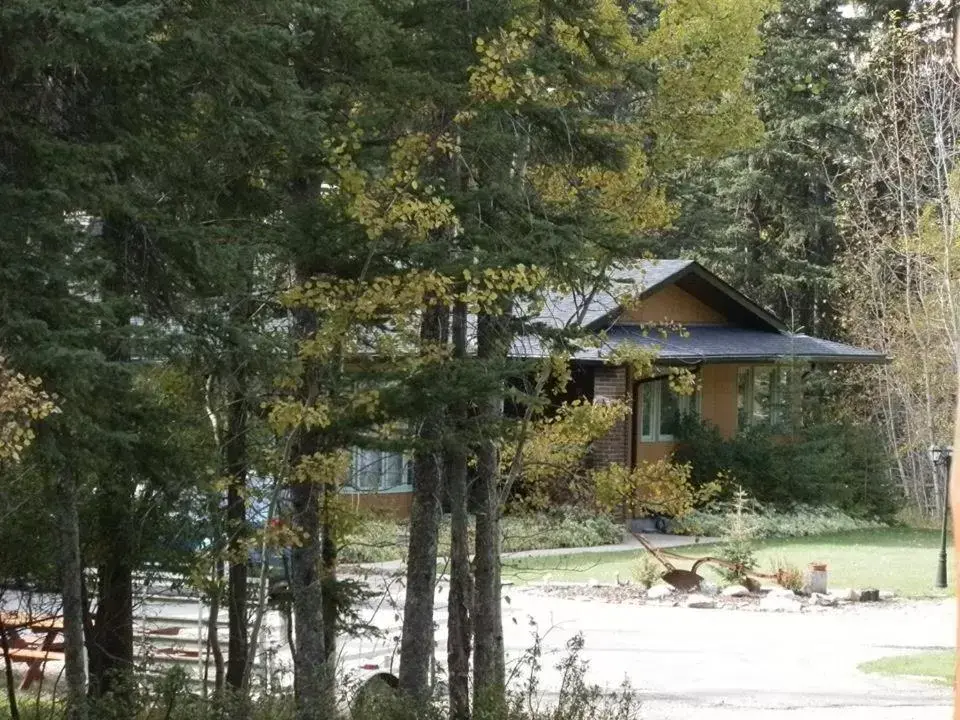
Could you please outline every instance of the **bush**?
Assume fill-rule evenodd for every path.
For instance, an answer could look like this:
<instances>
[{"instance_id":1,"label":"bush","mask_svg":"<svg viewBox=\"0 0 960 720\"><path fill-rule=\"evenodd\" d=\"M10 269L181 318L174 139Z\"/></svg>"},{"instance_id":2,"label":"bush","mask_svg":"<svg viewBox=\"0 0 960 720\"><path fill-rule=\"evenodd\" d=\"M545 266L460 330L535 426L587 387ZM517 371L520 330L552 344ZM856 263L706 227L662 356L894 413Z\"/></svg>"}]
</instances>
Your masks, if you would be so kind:
<instances>
[{"instance_id":1,"label":"bush","mask_svg":"<svg viewBox=\"0 0 960 720\"><path fill-rule=\"evenodd\" d=\"M890 472L891 461L876 430L868 426L839 423L818 424L805 429L795 438L787 440L760 426L748 426L729 439L723 438L717 429L698 420L688 418L681 427L679 447L675 455L678 462L689 462L692 468L691 482L701 487L723 473L730 474L756 501L785 510L800 505L837 507L850 516L892 519L901 502Z\"/></svg>"},{"instance_id":2,"label":"bush","mask_svg":"<svg viewBox=\"0 0 960 720\"><path fill-rule=\"evenodd\" d=\"M750 499L742 489L738 487L730 509L724 516L724 523L721 535L721 543L718 555L734 567L725 567L720 570L722 577L730 583L747 584L749 573L756 569L755 542L756 532L752 513L750 511Z\"/></svg>"},{"instance_id":3,"label":"bush","mask_svg":"<svg viewBox=\"0 0 960 720\"><path fill-rule=\"evenodd\" d=\"M651 558L649 554L644 553L638 560L632 569L634 579L638 585L645 589L649 589L661 579L663 573L663 569L660 564Z\"/></svg>"},{"instance_id":4,"label":"bush","mask_svg":"<svg viewBox=\"0 0 960 720\"><path fill-rule=\"evenodd\" d=\"M773 572L776 577L776 581L782 587L797 592L801 591L804 586L804 578L803 571L796 566L782 559L778 559L774 565Z\"/></svg>"},{"instance_id":5,"label":"bush","mask_svg":"<svg viewBox=\"0 0 960 720\"><path fill-rule=\"evenodd\" d=\"M503 518L501 526L503 552L510 552L539 549L589 547L621 543L623 538L623 527L608 516L593 514L577 508L564 507L548 513L510 515ZM409 536L408 522L372 517L361 521L344 540L341 549L341 561L345 563L359 563L382 562L403 559L406 555ZM444 519L440 531L440 553L449 551L449 519Z\"/></svg>"},{"instance_id":6,"label":"bush","mask_svg":"<svg viewBox=\"0 0 960 720\"><path fill-rule=\"evenodd\" d=\"M836 508L800 506L788 511L782 511L770 506L753 504L750 508L756 539L778 537L799 537L882 528L887 524L876 518L855 517ZM694 511L686 516L671 522L671 528L674 533L684 535L722 536L730 509L730 502L719 502L706 509Z\"/></svg>"}]
</instances>

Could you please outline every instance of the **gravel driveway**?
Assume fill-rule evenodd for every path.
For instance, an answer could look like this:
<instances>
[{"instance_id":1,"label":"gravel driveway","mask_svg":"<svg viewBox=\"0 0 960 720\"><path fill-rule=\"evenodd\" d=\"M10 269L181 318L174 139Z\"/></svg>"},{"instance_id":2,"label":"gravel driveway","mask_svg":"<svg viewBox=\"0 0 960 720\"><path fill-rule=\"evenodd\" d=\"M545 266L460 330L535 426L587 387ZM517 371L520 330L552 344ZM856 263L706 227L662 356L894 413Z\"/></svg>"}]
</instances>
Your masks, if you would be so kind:
<instances>
[{"instance_id":1,"label":"gravel driveway","mask_svg":"<svg viewBox=\"0 0 960 720\"><path fill-rule=\"evenodd\" d=\"M952 602L861 604L814 613L781 613L626 605L543 596L532 589L515 589L505 607L506 645L512 657L520 654L531 645L529 619L536 621L540 634L545 634L544 649L561 654L567 640L577 632L584 634L590 681L614 688L626 677L641 696L644 720L768 720L816 717L823 720L862 718L877 720L945 720L951 716L950 691L923 681L864 674L857 670L858 663L886 656L950 646L953 636L954 611ZM554 659L546 658L543 689L554 690L559 682Z\"/></svg>"}]
</instances>

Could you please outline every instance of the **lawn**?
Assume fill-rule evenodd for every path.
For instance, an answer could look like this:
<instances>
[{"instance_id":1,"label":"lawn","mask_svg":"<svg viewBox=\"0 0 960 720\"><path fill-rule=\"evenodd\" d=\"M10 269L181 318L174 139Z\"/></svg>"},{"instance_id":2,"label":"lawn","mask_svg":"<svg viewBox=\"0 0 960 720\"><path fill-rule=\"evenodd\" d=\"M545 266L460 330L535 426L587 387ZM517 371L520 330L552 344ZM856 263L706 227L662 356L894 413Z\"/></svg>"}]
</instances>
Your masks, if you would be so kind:
<instances>
[{"instance_id":1,"label":"lawn","mask_svg":"<svg viewBox=\"0 0 960 720\"><path fill-rule=\"evenodd\" d=\"M865 672L893 675L927 677L943 684L952 685L954 681L956 655L951 651L937 651L889 657L861 664L858 668Z\"/></svg>"},{"instance_id":2,"label":"lawn","mask_svg":"<svg viewBox=\"0 0 960 720\"><path fill-rule=\"evenodd\" d=\"M901 528L879 529L803 538L773 539L758 542L759 571L769 572L778 560L803 568L813 561L828 564L828 582L831 587L865 588L870 587L894 591L902 597L941 597L949 594L952 589L940 590L933 588L940 540L939 532ZM609 553L590 552L572 555L505 560L504 578L522 583L547 580L614 582L618 577L622 581L632 580L641 551ZM697 545L682 548L677 551L692 556L717 554L717 546ZM952 551L948 557L948 568L952 571Z\"/></svg>"}]
</instances>

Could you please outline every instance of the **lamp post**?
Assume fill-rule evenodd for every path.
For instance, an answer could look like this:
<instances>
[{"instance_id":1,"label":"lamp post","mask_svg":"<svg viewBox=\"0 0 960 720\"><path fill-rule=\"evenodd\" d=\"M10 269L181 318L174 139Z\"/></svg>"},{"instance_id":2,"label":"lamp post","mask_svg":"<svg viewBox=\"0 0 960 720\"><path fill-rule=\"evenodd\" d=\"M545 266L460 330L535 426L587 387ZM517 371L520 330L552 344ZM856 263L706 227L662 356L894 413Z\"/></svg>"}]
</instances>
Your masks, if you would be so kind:
<instances>
[{"instance_id":1,"label":"lamp post","mask_svg":"<svg viewBox=\"0 0 960 720\"><path fill-rule=\"evenodd\" d=\"M943 482L943 507L941 533L941 542L935 586L941 588L947 588L947 560L946 551L948 516L949 511L948 500L949 475L952 456L952 446L931 446L929 450L929 456L936 472L940 472Z\"/></svg>"}]
</instances>

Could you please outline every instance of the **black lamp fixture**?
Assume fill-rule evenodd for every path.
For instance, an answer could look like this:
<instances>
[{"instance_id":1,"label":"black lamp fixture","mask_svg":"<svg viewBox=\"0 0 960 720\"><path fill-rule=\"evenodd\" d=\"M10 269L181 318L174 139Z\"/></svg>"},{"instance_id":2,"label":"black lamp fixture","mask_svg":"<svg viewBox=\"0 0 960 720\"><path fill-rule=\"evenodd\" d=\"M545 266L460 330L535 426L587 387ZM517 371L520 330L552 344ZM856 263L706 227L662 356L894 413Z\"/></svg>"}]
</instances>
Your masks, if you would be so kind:
<instances>
[{"instance_id":1,"label":"black lamp fixture","mask_svg":"<svg viewBox=\"0 0 960 720\"><path fill-rule=\"evenodd\" d=\"M936 473L940 473L943 484L943 505L941 535L941 542L935 586L941 588L947 588L947 559L946 552L948 515L949 511L948 502L949 498L948 493L950 468L952 457L952 446L932 445L928 451L929 457Z\"/></svg>"}]
</instances>

